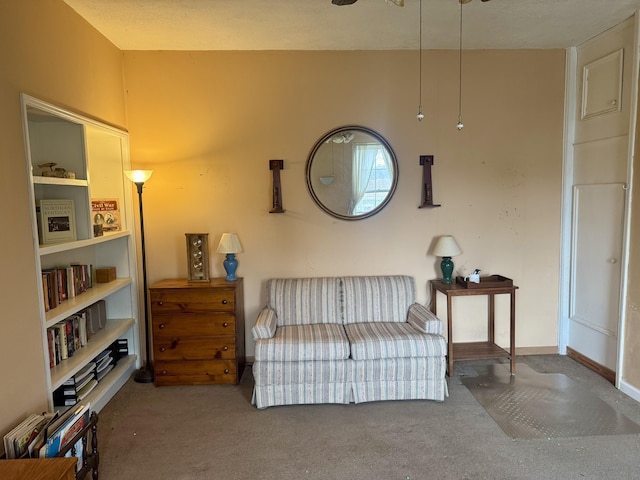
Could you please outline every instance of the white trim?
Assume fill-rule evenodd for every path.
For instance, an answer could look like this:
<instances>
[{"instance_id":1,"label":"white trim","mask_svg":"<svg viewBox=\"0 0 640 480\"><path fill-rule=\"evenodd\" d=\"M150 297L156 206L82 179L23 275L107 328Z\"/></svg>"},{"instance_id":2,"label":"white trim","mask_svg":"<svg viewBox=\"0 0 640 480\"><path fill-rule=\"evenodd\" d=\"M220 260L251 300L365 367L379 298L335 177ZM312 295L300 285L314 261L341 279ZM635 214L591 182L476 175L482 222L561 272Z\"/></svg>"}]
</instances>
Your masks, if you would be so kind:
<instances>
[{"instance_id":1,"label":"white trim","mask_svg":"<svg viewBox=\"0 0 640 480\"><path fill-rule=\"evenodd\" d=\"M618 383L617 387L624 393L632 398L638 402L640 402L640 390L623 379L621 379Z\"/></svg>"},{"instance_id":2,"label":"white trim","mask_svg":"<svg viewBox=\"0 0 640 480\"><path fill-rule=\"evenodd\" d=\"M617 337L617 333L609 329L604 328L592 322L581 317L573 314L570 320L574 322L582 325L588 328L610 337Z\"/></svg>"},{"instance_id":3,"label":"white trim","mask_svg":"<svg viewBox=\"0 0 640 480\"><path fill-rule=\"evenodd\" d=\"M625 213L622 254L622 264L620 298L620 313L618 331L618 344L616 376L616 386L620 389L623 380L626 324L627 314L626 301L628 293L631 228L632 199L633 195L633 175L634 167L637 119L638 86L640 62L639 57L640 35L640 14L637 10L634 15L634 46L631 57L632 73L630 100L630 115L628 133L629 131L627 166L627 181Z\"/></svg>"},{"instance_id":4,"label":"white trim","mask_svg":"<svg viewBox=\"0 0 640 480\"><path fill-rule=\"evenodd\" d=\"M576 98L577 93L576 84L577 51L576 46L566 49L565 82L564 140L563 159L563 184L561 212L560 256L558 322L558 354L565 355L568 342L569 322L570 284L572 228L573 182L573 166L574 162L573 143L575 136L575 120Z\"/></svg>"}]
</instances>

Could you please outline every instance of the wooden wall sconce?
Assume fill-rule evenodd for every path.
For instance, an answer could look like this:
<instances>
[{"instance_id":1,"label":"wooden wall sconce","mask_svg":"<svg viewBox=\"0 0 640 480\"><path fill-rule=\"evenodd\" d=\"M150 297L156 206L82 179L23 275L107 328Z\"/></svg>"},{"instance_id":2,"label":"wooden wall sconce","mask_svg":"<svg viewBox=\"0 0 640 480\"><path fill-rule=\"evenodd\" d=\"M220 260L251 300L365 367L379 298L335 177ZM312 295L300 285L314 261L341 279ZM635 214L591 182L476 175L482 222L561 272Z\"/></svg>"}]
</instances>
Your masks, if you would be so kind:
<instances>
[{"instance_id":1,"label":"wooden wall sconce","mask_svg":"<svg viewBox=\"0 0 640 480\"><path fill-rule=\"evenodd\" d=\"M283 168L284 160L269 160L269 168L273 174L273 207L269 213L284 213L282 198L282 190L281 185L280 172Z\"/></svg>"},{"instance_id":2,"label":"wooden wall sconce","mask_svg":"<svg viewBox=\"0 0 640 480\"><path fill-rule=\"evenodd\" d=\"M423 171L422 202L419 208L427 208L440 207L440 204L434 204L433 201L432 174L431 170L434 163L434 155L420 155L420 163L423 167Z\"/></svg>"}]
</instances>

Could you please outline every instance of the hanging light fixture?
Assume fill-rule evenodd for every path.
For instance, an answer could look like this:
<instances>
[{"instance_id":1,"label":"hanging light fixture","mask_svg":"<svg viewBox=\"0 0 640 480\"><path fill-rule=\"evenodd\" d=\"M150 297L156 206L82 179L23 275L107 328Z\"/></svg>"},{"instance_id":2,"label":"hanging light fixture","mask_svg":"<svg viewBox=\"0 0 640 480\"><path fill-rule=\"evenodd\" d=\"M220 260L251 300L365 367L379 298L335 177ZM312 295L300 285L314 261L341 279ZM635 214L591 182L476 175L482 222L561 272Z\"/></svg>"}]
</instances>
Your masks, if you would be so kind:
<instances>
[{"instance_id":1,"label":"hanging light fixture","mask_svg":"<svg viewBox=\"0 0 640 480\"><path fill-rule=\"evenodd\" d=\"M462 49L463 27L463 5L472 0L459 0L460 6L460 14L459 37L459 98L458 119L457 128L459 132L463 129L464 125L462 121Z\"/></svg>"},{"instance_id":2,"label":"hanging light fixture","mask_svg":"<svg viewBox=\"0 0 640 480\"><path fill-rule=\"evenodd\" d=\"M422 121L424 117L422 109L422 0L420 0L419 5L419 20L420 24L419 27L419 104L417 118L418 121Z\"/></svg>"}]
</instances>

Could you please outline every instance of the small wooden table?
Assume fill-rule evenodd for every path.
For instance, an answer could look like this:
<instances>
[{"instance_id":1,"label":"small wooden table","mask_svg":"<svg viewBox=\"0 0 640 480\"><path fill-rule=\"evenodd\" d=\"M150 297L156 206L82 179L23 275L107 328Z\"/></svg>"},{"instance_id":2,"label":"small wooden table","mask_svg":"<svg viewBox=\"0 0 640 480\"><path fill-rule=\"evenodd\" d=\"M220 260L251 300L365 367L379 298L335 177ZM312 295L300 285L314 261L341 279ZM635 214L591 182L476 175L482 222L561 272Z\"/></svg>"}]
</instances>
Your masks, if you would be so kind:
<instances>
[{"instance_id":1,"label":"small wooden table","mask_svg":"<svg viewBox=\"0 0 640 480\"><path fill-rule=\"evenodd\" d=\"M515 364L515 294L518 287L514 285L509 286L466 288L455 283L446 284L439 280L431 280L431 311L437 315L437 292L444 294L447 299L448 365L448 376L452 376L454 372L454 360L469 360L499 358L509 358L511 375L515 374L516 369ZM452 297L459 296L475 296L484 295L488 296L488 341L478 342L453 343L453 326ZM510 348L508 352L495 344L495 298L496 294L510 294Z\"/></svg>"},{"instance_id":2,"label":"small wooden table","mask_svg":"<svg viewBox=\"0 0 640 480\"><path fill-rule=\"evenodd\" d=\"M61 457L59 458L32 459L0 460L0 478L7 480L19 480L23 479L36 480L74 480L76 471L77 458L73 457Z\"/></svg>"}]
</instances>

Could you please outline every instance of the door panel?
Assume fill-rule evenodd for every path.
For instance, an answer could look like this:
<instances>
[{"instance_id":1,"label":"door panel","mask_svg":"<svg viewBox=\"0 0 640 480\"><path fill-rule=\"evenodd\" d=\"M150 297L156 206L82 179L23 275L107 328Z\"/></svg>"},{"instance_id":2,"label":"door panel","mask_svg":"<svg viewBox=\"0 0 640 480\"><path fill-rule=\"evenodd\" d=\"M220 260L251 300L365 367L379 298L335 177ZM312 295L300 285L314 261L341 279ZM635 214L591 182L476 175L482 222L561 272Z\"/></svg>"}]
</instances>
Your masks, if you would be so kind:
<instances>
[{"instance_id":1,"label":"door panel","mask_svg":"<svg viewBox=\"0 0 640 480\"><path fill-rule=\"evenodd\" d=\"M574 217L572 249L572 275L569 346L610 369L615 370L618 332L622 245L625 198L624 184L608 184L578 185L574 187Z\"/></svg>"}]
</instances>

